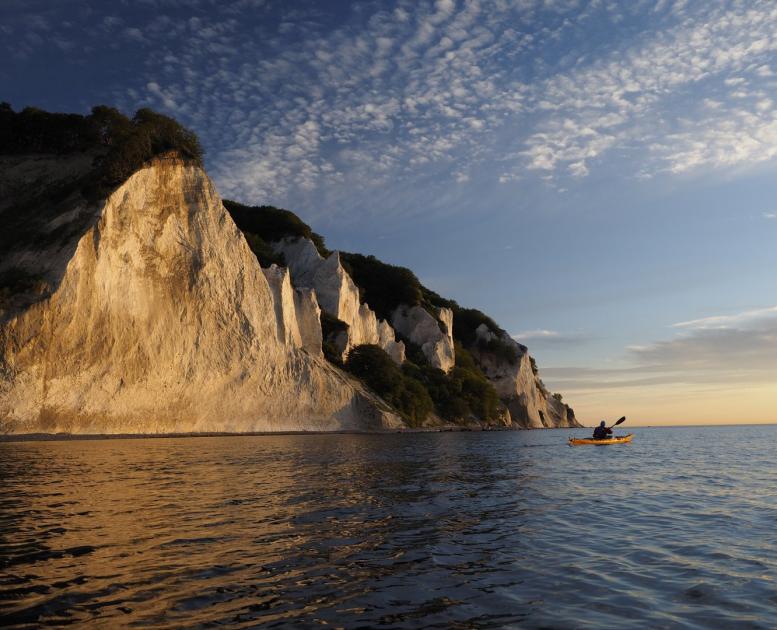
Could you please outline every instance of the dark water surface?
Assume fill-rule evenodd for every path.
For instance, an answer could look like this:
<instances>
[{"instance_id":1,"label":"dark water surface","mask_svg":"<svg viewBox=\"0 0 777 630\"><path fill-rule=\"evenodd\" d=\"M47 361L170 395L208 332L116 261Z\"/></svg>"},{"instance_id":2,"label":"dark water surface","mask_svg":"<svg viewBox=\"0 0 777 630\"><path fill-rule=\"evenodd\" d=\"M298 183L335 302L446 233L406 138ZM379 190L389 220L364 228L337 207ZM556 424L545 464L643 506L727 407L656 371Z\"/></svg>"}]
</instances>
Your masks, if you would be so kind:
<instances>
[{"instance_id":1,"label":"dark water surface","mask_svg":"<svg viewBox=\"0 0 777 630\"><path fill-rule=\"evenodd\" d=\"M228 626L346 627L687 628L777 627L777 427L636 429L632 445L569 448L567 437L584 431L550 431L401 435L323 435L0 443L0 625L169 628Z\"/></svg>"}]
</instances>

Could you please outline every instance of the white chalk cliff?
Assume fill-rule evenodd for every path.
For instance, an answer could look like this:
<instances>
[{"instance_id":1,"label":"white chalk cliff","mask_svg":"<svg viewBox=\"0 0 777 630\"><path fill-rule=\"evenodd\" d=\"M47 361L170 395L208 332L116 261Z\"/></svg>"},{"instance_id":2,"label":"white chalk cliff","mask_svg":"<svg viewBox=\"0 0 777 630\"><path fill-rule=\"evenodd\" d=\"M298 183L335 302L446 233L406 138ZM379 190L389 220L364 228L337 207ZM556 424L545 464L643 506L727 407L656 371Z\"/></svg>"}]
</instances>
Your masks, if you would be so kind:
<instances>
[{"instance_id":1,"label":"white chalk cliff","mask_svg":"<svg viewBox=\"0 0 777 630\"><path fill-rule=\"evenodd\" d=\"M348 329L335 340L344 359L352 347L364 344L380 345L396 363L403 363L405 356L404 343L396 340L394 329L384 320L379 320L367 304L361 303L358 288L342 265L338 252L334 252L325 259L320 255L315 246L308 238L288 237L272 244L276 253L282 253L291 273L294 286L315 290L320 307L332 316L347 324Z\"/></svg>"},{"instance_id":2,"label":"white chalk cliff","mask_svg":"<svg viewBox=\"0 0 777 630\"><path fill-rule=\"evenodd\" d=\"M315 291L308 289L296 289L291 286L289 269L272 264L270 268L262 268L263 272L271 290L277 324L278 341L289 346L302 347L312 354L322 357L322 333L320 317L320 310L316 297Z\"/></svg>"},{"instance_id":3,"label":"white chalk cliff","mask_svg":"<svg viewBox=\"0 0 777 630\"><path fill-rule=\"evenodd\" d=\"M490 330L484 323L475 330L479 341L487 342L493 339L498 339L514 349L517 360L513 363L489 351L484 345L476 343L470 350L486 376L491 382L500 398L505 404L510 412L513 423L524 428L546 428L579 426L571 409L564 403L552 397L534 371L528 349L505 334L498 334Z\"/></svg>"},{"instance_id":4,"label":"white chalk cliff","mask_svg":"<svg viewBox=\"0 0 777 630\"><path fill-rule=\"evenodd\" d=\"M322 358L317 300L330 305L332 293L294 290L284 269L263 270L224 208L209 179L200 168L174 159L156 160L133 175L100 203L77 202L42 226L43 233L67 235L63 242L3 254L0 270L42 277L49 288L23 300L5 300L0 313L0 432L153 433L204 431L251 431L373 429L401 426L401 421L376 397ZM343 296L354 324L364 315L360 305ZM324 263L337 268L337 260ZM56 170L57 158L48 165Z\"/></svg>"},{"instance_id":5,"label":"white chalk cliff","mask_svg":"<svg viewBox=\"0 0 777 630\"><path fill-rule=\"evenodd\" d=\"M447 372L455 366L455 354L453 336L453 312L447 308L439 308L436 318L425 309L417 305L413 306L401 305L392 314L392 326L398 332L420 347L431 365Z\"/></svg>"}]
</instances>

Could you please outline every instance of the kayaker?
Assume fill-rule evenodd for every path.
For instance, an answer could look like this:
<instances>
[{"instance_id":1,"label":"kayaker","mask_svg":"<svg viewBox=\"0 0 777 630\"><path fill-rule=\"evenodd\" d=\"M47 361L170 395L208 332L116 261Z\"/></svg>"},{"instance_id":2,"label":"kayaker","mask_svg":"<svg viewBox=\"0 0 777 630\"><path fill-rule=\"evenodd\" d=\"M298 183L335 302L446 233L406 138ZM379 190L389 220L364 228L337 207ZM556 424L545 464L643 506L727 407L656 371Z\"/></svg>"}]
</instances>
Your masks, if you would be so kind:
<instances>
[{"instance_id":1,"label":"kayaker","mask_svg":"<svg viewBox=\"0 0 777 630\"><path fill-rule=\"evenodd\" d=\"M593 435L593 439L599 440L608 439L613 433L612 429L606 426L606 421L602 420L599 426L594 429Z\"/></svg>"}]
</instances>

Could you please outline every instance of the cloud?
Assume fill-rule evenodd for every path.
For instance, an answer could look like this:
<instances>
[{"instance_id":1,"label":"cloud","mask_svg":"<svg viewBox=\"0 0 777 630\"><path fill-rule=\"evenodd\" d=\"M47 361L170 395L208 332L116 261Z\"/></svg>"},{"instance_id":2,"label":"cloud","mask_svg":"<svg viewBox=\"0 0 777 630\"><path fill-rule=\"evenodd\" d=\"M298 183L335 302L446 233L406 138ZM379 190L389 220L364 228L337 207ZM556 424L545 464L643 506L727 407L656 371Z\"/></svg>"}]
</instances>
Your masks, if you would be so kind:
<instances>
[{"instance_id":1,"label":"cloud","mask_svg":"<svg viewBox=\"0 0 777 630\"><path fill-rule=\"evenodd\" d=\"M728 330L770 319L777 316L777 306L762 308L745 311L732 315L718 315L681 322L673 324L672 327L693 330Z\"/></svg>"},{"instance_id":2,"label":"cloud","mask_svg":"<svg viewBox=\"0 0 777 630\"><path fill-rule=\"evenodd\" d=\"M771 306L728 315L716 315L677 323L672 326L680 331L671 339L629 346L613 367L600 368L582 367L543 367L542 372L543 378L553 389L573 394L594 395L598 392L629 389L640 390L642 397L651 391L660 397L664 388L669 386L708 391L712 395L724 390L736 390L744 387L773 386L777 372L777 308Z\"/></svg>"},{"instance_id":3,"label":"cloud","mask_svg":"<svg viewBox=\"0 0 777 630\"><path fill-rule=\"evenodd\" d=\"M664 368L667 372L681 370L708 374L715 373L738 374L737 381L748 381L755 377L773 382L777 369L777 309L763 309L760 315L750 312L728 317L714 317L682 323L686 326L691 325L688 331L670 340L657 342L641 347L633 348L629 351L638 364Z\"/></svg>"},{"instance_id":4,"label":"cloud","mask_svg":"<svg viewBox=\"0 0 777 630\"><path fill-rule=\"evenodd\" d=\"M164 107L174 112L178 110L179 108L175 100L171 97L170 93L163 90L158 83L151 81L146 84L146 87L149 93L160 100Z\"/></svg>"},{"instance_id":5,"label":"cloud","mask_svg":"<svg viewBox=\"0 0 777 630\"><path fill-rule=\"evenodd\" d=\"M777 213L773 212L764 212L762 216L766 219L771 220L777 219Z\"/></svg>"},{"instance_id":6,"label":"cloud","mask_svg":"<svg viewBox=\"0 0 777 630\"><path fill-rule=\"evenodd\" d=\"M214 19L172 20L160 11L144 24L123 14L106 16L99 21L102 31L121 28L127 37L145 36L155 54L145 62L145 100L137 101L138 86L124 87L116 94L131 109L146 105L169 109L199 133L206 147L210 167L220 188L228 195L244 194L259 202L265 194L277 200L347 183L350 193L372 196L367 190L381 185L406 189L408 182L436 175L461 184L474 166L489 159L496 132L504 123L504 112L514 115L522 110L525 87L513 79L504 80L503 59L523 51L532 37L506 26L516 10L508 5L429 0L404 5L389 13L377 7L361 8L352 15L364 17L361 24L332 25L330 14L276 7L279 27L267 20L247 37L231 10ZM309 122L317 127L316 143L299 139L299 125ZM340 160L356 150L362 155L359 164ZM295 47L285 44L289 28L300 38Z\"/></svg>"},{"instance_id":7,"label":"cloud","mask_svg":"<svg viewBox=\"0 0 777 630\"><path fill-rule=\"evenodd\" d=\"M558 176L585 177L598 158L613 151L629 152L636 146L643 146L642 163L636 170L646 177L662 172L680 174L706 168L716 169L753 164L772 159L777 152L777 111L772 100L761 88L772 72L768 63L777 50L777 13L770 3L757 2L744 6L710 5L696 10L693 17L650 38L637 38L635 44L594 61L555 75L538 84L529 109L548 113L538 119L536 131L524 142L525 167ZM724 97L720 100L699 98L699 90Z\"/></svg>"},{"instance_id":8,"label":"cloud","mask_svg":"<svg viewBox=\"0 0 777 630\"><path fill-rule=\"evenodd\" d=\"M578 345L590 341L589 337L579 332L563 333L557 331L545 329L534 329L524 331L511 335L513 339L520 343L531 346L532 348L552 346L565 346Z\"/></svg>"},{"instance_id":9,"label":"cloud","mask_svg":"<svg viewBox=\"0 0 777 630\"><path fill-rule=\"evenodd\" d=\"M148 43L142 32L139 28L131 27L124 30L124 35L129 39L141 43Z\"/></svg>"},{"instance_id":10,"label":"cloud","mask_svg":"<svg viewBox=\"0 0 777 630\"><path fill-rule=\"evenodd\" d=\"M542 339L546 339L550 338L555 339L560 337L560 333L551 330L541 329L536 329L517 333L511 336L517 340L528 340L540 338Z\"/></svg>"},{"instance_id":11,"label":"cloud","mask_svg":"<svg viewBox=\"0 0 777 630\"><path fill-rule=\"evenodd\" d=\"M674 326L685 330L672 339L631 348L629 352L639 366L651 366L653 370L677 371L703 373L708 376L713 373L730 375L738 382L756 378L773 382L777 369L777 307L768 307L726 316L713 316L679 323Z\"/></svg>"},{"instance_id":12,"label":"cloud","mask_svg":"<svg viewBox=\"0 0 777 630\"><path fill-rule=\"evenodd\" d=\"M222 192L256 203L270 198L293 207L314 197L335 207L370 207L378 188L388 197L434 184L441 188L477 176L481 185L532 180L579 180L617 167L645 180L661 174L674 176L712 169L743 168L777 156L777 113L773 67L777 50L777 12L771 3L759 0L747 3L581 3L576 0L523 0L516 2L421 0L386 9L381 3L355 3L348 12L253 0L214 3L210 0L146 0L134 10L87 1L90 10L70 16L94 47L121 53L123 41L141 61L109 90L125 110L147 105L169 111L198 132L206 148L208 164ZM17 9L2 26L7 54L22 58L46 47L63 49L76 58L72 34L66 37L62 11L35 3L36 10ZM600 33L629 24L629 37L603 38ZM187 5L191 19L180 19L178 11Z\"/></svg>"}]
</instances>

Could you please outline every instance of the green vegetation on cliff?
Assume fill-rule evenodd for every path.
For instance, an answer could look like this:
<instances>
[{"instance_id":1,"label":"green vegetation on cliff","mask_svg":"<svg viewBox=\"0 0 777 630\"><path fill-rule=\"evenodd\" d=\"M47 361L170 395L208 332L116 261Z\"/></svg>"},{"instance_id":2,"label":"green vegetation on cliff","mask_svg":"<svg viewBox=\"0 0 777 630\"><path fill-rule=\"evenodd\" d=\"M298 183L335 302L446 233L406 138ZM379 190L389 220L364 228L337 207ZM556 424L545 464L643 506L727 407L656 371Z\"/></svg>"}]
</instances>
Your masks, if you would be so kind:
<instances>
[{"instance_id":1,"label":"green vegetation on cliff","mask_svg":"<svg viewBox=\"0 0 777 630\"><path fill-rule=\"evenodd\" d=\"M152 158L172 153L195 164L201 164L203 152L196 135L171 118L142 108L131 119L112 107L95 106L89 115L53 113L30 107L16 113L8 103L0 103L0 156L2 167L11 171L34 154L32 164L49 162L53 169L64 164L63 172L54 177L49 175L25 182L22 176L13 191L0 201L0 251L39 249L64 245L86 229L92 219L91 212L81 212L55 229L50 229L51 222L64 213L71 212L76 204L83 199L94 202L105 197ZM17 269L9 269L0 276L0 309L11 303L29 304L46 296L51 286L41 278ZM16 295L13 301L6 296ZM67 167L77 165L70 171Z\"/></svg>"},{"instance_id":2,"label":"green vegetation on cliff","mask_svg":"<svg viewBox=\"0 0 777 630\"><path fill-rule=\"evenodd\" d=\"M0 154L65 154L97 150L94 163L95 172L91 174L92 187L89 191L92 195L104 192L104 188L120 184L153 157L174 151L182 157L202 165L203 150L196 135L173 119L146 108L138 110L131 119L114 108L96 105L88 115L53 113L30 107L16 113L7 102L0 106Z\"/></svg>"},{"instance_id":3,"label":"green vegetation on cliff","mask_svg":"<svg viewBox=\"0 0 777 630\"><path fill-rule=\"evenodd\" d=\"M416 420L428 397L438 415L448 421L472 417L485 421L495 420L499 415L499 399L493 387L465 348L478 344L511 362L518 360L514 348L498 339L485 342L476 338L475 329L484 322L495 334L502 332L492 319L479 311L460 307L455 301L445 299L423 286L410 269L385 263L373 256L340 252L341 262L359 288L361 300L369 305L379 318L390 322L394 310L401 305L421 305L435 316L440 307L452 308L454 315L454 337L456 341L456 367L448 374L431 366L420 348L404 337L408 359L401 371L378 346L361 346L351 351L345 365L347 369L363 380L408 418ZM224 204L240 229L252 238L248 240L264 267L277 261L258 251L256 243L260 241L267 251L272 251L267 243L287 237L304 237L313 241L320 253L328 255L322 238L292 212L270 206L251 207L224 199ZM322 324L325 356L335 364L342 364L332 341L347 325L322 312ZM399 377L403 374L414 381L408 385ZM367 375L374 373L382 375L370 382ZM424 400L415 400L414 393Z\"/></svg>"},{"instance_id":4,"label":"green vegetation on cliff","mask_svg":"<svg viewBox=\"0 0 777 630\"><path fill-rule=\"evenodd\" d=\"M351 349L344 367L395 408L412 427L419 427L435 407L427 390L419 380L407 374L397 365L380 346L364 344Z\"/></svg>"},{"instance_id":5,"label":"green vegetation on cliff","mask_svg":"<svg viewBox=\"0 0 777 630\"><path fill-rule=\"evenodd\" d=\"M414 378L423 384L434 403L436 413L443 419L454 422L471 418L488 422L497 420L500 416L501 404L495 389L477 365L473 357L457 341L456 346L456 366L447 374L441 370L432 366L426 361L417 363L409 360L403 364L402 369L405 374Z\"/></svg>"},{"instance_id":6,"label":"green vegetation on cliff","mask_svg":"<svg viewBox=\"0 0 777 630\"><path fill-rule=\"evenodd\" d=\"M340 252L340 260L344 267L359 288L361 300L369 305L379 318L390 322L393 311L400 305L404 304L412 306L422 304L423 297L422 286L413 272L409 269L384 263L373 256L365 256L360 254Z\"/></svg>"},{"instance_id":7,"label":"green vegetation on cliff","mask_svg":"<svg viewBox=\"0 0 777 630\"><path fill-rule=\"evenodd\" d=\"M488 351L513 364L519 359L515 347L499 338L507 335L492 319L480 311L461 307L457 302L442 297L424 286L410 269L385 263L374 257L341 252L341 261L360 290L361 299L375 311L379 318L391 321L391 316L396 308L403 304L412 306L420 305L436 317L439 308L450 308L453 313L453 335L466 349L478 345L480 349ZM487 341L477 338L476 330L483 323L496 337ZM439 322L442 329L444 324Z\"/></svg>"},{"instance_id":8,"label":"green vegetation on cliff","mask_svg":"<svg viewBox=\"0 0 777 630\"><path fill-rule=\"evenodd\" d=\"M306 238L312 241L321 255L326 258L331 252L326 248L323 237L316 233L293 212L271 206L248 206L224 198L223 203L238 227L244 232L250 233L269 243L288 237L299 237Z\"/></svg>"},{"instance_id":9,"label":"green vegetation on cliff","mask_svg":"<svg viewBox=\"0 0 777 630\"><path fill-rule=\"evenodd\" d=\"M472 357L464 348L457 344L457 365L448 374L430 365L422 354L418 364L409 358L401 367L396 365L386 352L376 345L361 345L351 349L344 367L397 409L412 426L419 426L433 410L443 420L451 422L471 421L494 422L500 417L501 404L494 388L480 370ZM413 353L417 360L419 354Z\"/></svg>"},{"instance_id":10,"label":"green vegetation on cliff","mask_svg":"<svg viewBox=\"0 0 777 630\"><path fill-rule=\"evenodd\" d=\"M391 322L393 312L401 305L420 305L436 317L440 308L450 308L454 315L453 334L456 345L456 365L448 374L431 366L420 347L400 335L406 347L407 360L401 369L378 346L360 346L352 350L344 366L393 405L411 422L420 422L419 415L429 399L436 414L447 421L475 419L486 422L495 421L500 415L501 404L495 390L466 348L476 346L514 364L518 357L514 347L497 337L487 341L478 338L475 331L483 323L496 335L505 334L491 318L477 310L462 308L455 301L446 299L425 287L410 269L385 263L373 256L341 252L340 261L359 289L361 301L368 304L378 317ZM262 264L266 267L274 261L259 252L255 243L260 242L270 251L268 243L287 237L302 237L312 240L322 255L329 255L322 238L292 212L269 206L250 207L225 199L224 204L241 230L254 239L252 246ZM322 312L323 347L325 356L333 363L342 366L334 341L339 333L346 329L346 324ZM402 379L403 375L412 380L408 384ZM445 325L438 320L441 329Z\"/></svg>"},{"instance_id":11,"label":"green vegetation on cliff","mask_svg":"<svg viewBox=\"0 0 777 630\"><path fill-rule=\"evenodd\" d=\"M453 337L466 348L478 344L482 349L487 350L512 363L516 362L518 357L514 347L498 338L486 342L478 339L475 331L483 323L498 337L506 334L492 319L480 311L461 307L457 302L442 297L424 286L410 269L386 263L373 256L344 252L340 252L341 263L359 288L361 301L367 303L379 318L391 322L393 312L401 305L415 306L420 305L436 317L439 308L450 308L454 313ZM310 239L322 255L329 256L322 237L315 232L293 212L269 206L248 206L225 199L224 204L241 230L267 242L277 241L285 237L301 237Z\"/></svg>"}]
</instances>

